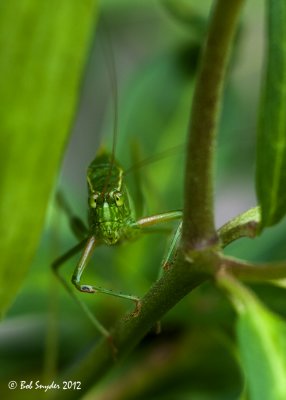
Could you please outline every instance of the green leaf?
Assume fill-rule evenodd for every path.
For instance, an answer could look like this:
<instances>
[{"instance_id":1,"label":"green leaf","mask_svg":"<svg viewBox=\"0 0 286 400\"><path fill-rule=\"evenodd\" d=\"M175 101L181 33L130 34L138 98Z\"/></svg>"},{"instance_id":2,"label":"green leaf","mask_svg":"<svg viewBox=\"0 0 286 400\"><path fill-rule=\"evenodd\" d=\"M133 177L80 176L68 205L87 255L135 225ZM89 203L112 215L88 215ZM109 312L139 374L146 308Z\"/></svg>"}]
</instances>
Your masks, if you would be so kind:
<instances>
[{"instance_id":1,"label":"green leaf","mask_svg":"<svg viewBox=\"0 0 286 400\"><path fill-rule=\"evenodd\" d=\"M27 271L36 250L44 221L47 205L73 119L83 70L93 30L96 13L96 0L76 1L67 0L43 2L36 0L11 0L0 4L0 46L1 52L0 75L1 106L0 111L0 231L1 235L0 296L1 314L5 311L13 299Z\"/></svg>"},{"instance_id":2,"label":"green leaf","mask_svg":"<svg viewBox=\"0 0 286 400\"><path fill-rule=\"evenodd\" d=\"M275 224L285 215L286 211L286 103L286 4L285 0L268 0L268 42L266 58L267 62L261 98L261 104L259 120L257 151L257 163L256 184L258 201L261 205L262 219L262 228Z\"/></svg>"},{"instance_id":3,"label":"green leaf","mask_svg":"<svg viewBox=\"0 0 286 400\"><path fill-rule=\"evenodd\" d=\"M220 285L229 293L238 313L237 330L238 340L241 354L241 358L250 395L250 400L285 400L286 396L286 387L285 383L286 369L286 322L281 318L270 311L257 299L255 295L244 286L229 276L220 276L219 281Z\"/></svg>"}]
</instances>

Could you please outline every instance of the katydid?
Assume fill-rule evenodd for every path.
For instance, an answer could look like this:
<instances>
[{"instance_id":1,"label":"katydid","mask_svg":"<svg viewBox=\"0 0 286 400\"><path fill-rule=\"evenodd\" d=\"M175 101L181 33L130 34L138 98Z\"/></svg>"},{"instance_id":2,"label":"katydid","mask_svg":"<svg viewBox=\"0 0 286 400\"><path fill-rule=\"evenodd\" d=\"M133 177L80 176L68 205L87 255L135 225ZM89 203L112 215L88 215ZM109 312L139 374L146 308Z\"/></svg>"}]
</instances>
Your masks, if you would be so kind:
<instances>
[{"instance_id":1,"label":"katydid","mask_svg":"<svg viewBox=\"0 0 286 400\"><path fill-rule=\"evenodd\" d=\"M57 276L71 295L78 303L95 326L106 338L110 339L110 334L93 315L84 303L77 297L69 284L59 275L59 267L66 261L82 250L82 253L72 276L72 282L79 291L87 293L102 293L133 301L136 305L135 310L132 314L135 318L140 312L140 299L136 296L120 293L91 284L82 283L81 279L85 268L88 264L92 254L97 246L104 245L111 246L137 238L144 232L144 228L182 218L182 214L180 210L167 212L138 219L125 182L125 174L122 168L115 158L115 148L117 132L117 91L115 77L115 67L113 58L111 53L111 67L113 87L114 111L113 147L111 153L101 149L89 166L87 172L88 202L88 227L78 218L74 216L62 197L60 201L70 218L71 229L80 241L77 245L53 262L52 267ZM168 265L174 256L178 241L180 236L181 224L177 230L163 265ZM134 169L130 168L127 173Z\"/></svg>"},{"instance_id":2,"label":"katydid","mask_svg":"<svg viewBox=\"0 0 286 400\"><path fill-rule=\"evenodd\" d=\"M140 311L140 300L138 297L117 292L81 282L81 278L84 270L95 248L100 245L105 245L110 246L136 238L145 230L143 228L177 219L181 219L182 214L181 210L168 212L137 219L130 200L130 196L124 180L124 175L123 170L109 153L101 151L95 158L89 166L87 175L88 197L88 228L86 228L83 222L76 217L71 216L71 226L76 236L82 239L79 244L74 247L55 261L52 266L54 271L68 290L88 315L91 320L96 327L104 336L109 337L109 333L95 318L81 301L76 297L68 284L59 274L58 269L64 262L83 249L82 254L72 276L72 282L79 291L89 293L102 293L134 301L136 305L133 315L136 316ZM166 265L173 256L172 252L177 245L178 235L177 233L168 253L165 263Z\"/></svg>"}]
</instances>

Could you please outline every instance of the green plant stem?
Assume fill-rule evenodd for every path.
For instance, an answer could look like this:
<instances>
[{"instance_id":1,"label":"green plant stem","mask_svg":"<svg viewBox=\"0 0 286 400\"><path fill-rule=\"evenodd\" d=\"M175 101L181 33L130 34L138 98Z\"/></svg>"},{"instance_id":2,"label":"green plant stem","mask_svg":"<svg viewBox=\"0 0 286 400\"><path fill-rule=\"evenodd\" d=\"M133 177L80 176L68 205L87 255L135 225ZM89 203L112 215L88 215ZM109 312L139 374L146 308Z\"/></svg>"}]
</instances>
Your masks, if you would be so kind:
<instances>
[{"instance_id":1,"label":"green plant stem","mask_svg":"<svg viewBox=\"0 0 286 400\"><path fill-rule=\"evenodd\" d=\"M214 243L217 239L214 227L213 217L212 180L212 163L216 120L218 115L218 106L223 79L227 61L228 52L233 36L242 0L218 0L213 11L207 43L201 63L199 79L194 101L187 162L184 223L184 237L185 249L195 249L189 253L190 259L186 261L182 251L179 251L176 261L152 287L142 300L141 311L137 317L131 315L120 320L111 332L114 345L117 350L116 361L123 359L140 341L153 326L174 306L185 296L196 287L213 275L206 269L211 265L214 272L218 269L219 255L213 251L196 251L195 245L199 243L199 250L205 246L201 246L202 242L206 241ZM82 390L81 394L102 377L115 363L114 356L106 340L102 340L91 349L82 361L77 360L75 366L64 374L60 380L82 381ZM67 399L78 398L78 394L75 390L55 393L56 398Z\"/></svg>"},{"instance_id":2,"label":"green plant stem","mask_svg":"<svg viewBox=\"0 0 286 400\"><path fill-rule=\"evenodd\" d=\"M242 237L248 237L252 238L256 237L259 231L260 219L261 221L260 214L260 207L254 207L232 219L225 224L218 230L218 234L221 244L223 248L232 242Z\"/></svg>"},{"instance_id":3,"label":"green plant stem","mask_svg":"<svg viewBox=\"0 0 286 400\"><path fill-rule=\"evenodd\" d=\"M192 107L187 153L185 188L184 222L183 227L183 245L185 250L194 249L200 249L214 245L218 239L215 231L213 211L213 159L216 129L219 115L223 84L231 46L243 0L216 0L211 17L207 39L203 51L196 84Z\"/></svg>"},{"instance_id":4,"label":"green plant stem","mask_svg":"<svg viewBox=\"0 0 286 400\"><path fill-rule=\"evenodd\" d=\"M206 273L198 272L204 269L199 265L190 272L189 263L179 260L173 267L166 271L161 279L156 282L142 300L141 313L136 317L130 315L121 319L114 328L111 333L113 340L113 345L117 348L116 358L111 350L111 346L106 340L102 340L94 346L82 360L78 360L72 369L66 371L60 380L67 380L82 381L82 387L81 394L97 381L112 367L129 354L131 350L135 347L146 334L164 315L173 306L192 290L207 279ZM69 399L78 398L78 393L75 391L61 391L54 393L52 398Z\"/></svg>"},{"instance_id":5,"label":"green plant stem","mask_svg":"<svg viewBox=\"0 0 286 400\"><path fill-rule=\"evenodd\" d=\"M156 343L134 363L128 366L124 373L112 380L112 384L107 386L103 386L102 390L97 391L96 400L116 399L120 400L141 397L142 399L142 392L147 392L149 388L155 386L159 379L163 379L168 374L172 374L180 364L182 358L185 358L187 341L188 337L181 336L175 340L171 339L160 342L156 341Z\"/></svg>"},{"instance_id":6,"label":"green plant stem","mask_svg":"<svg viewBox=\"0 0 286 400\"><path fill-rule=\"evenodd\" d=\"M278 262L272 262L260 264L258 262L257 264L242 260L230 257L223 256L221 259L221 263L217 265L219 271L224 271L228 274L234 276L239 279L244 281L251 282L263 282L278 279L282 279L286 278L286 261ZM209 271L213 274L213 269Z\"/></svg>"}]
</instances>

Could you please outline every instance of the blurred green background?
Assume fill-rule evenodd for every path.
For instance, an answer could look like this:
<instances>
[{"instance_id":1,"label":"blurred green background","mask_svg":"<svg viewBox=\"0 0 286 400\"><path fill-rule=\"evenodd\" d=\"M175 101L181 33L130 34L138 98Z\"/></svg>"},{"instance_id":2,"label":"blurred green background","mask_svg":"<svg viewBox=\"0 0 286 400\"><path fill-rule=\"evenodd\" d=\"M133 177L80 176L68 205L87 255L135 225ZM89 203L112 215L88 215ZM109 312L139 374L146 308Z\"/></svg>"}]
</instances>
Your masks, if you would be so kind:
<instances>
[{"instance_id":1,"label":"blurred green background","mask_svg":"<svg viewBox=\"0 0 286 400\"><path fill-rule=\"evenodd\" d=\"M116 67L119 96L119 124L116 157L125 168L132 166L132 147L137 146L140 160L185 143L196 67L200 48L205 32L211 1L197 2L109 0L101 3L98 23L92 47L88 55L77 112L54 192L61 190L75 213L86 220L86 170L101 143L111 150L114 111L113 106L109 53L111 44ZM162 320L162 334L150 333L132 356L117 368L84 398L89 399L237 399L243 388L233 326L235 315L223 294L211 284L204 284L179 304ZM8 391L7 384L10 380L56 382L58 371L79 359L99 337L85 316L52 275L50 264L57 257L76 244L76 240L70 232L67 219L51 197L40 245L32 265L14 302L0 326L0 394L5 392L5 398L40 398L36 391ZM246 3L228 73L219 132L216 174L216 221L218 227L235 215L255 205L254 178L256 116L262 65L263 43L263 9L259 0ZM111 248L103 247L96 250L85 275L85 281L116 290L142 296L156 278L170 235L158 233L142 237L138 241ZM184 150L135 171L140 175L144 197L144 216L183 207ZM226 253L255 261L286 259L286 250L282 243L286 228L283 222L254 240L243 239L227 248ZM107 296L88 296L81 294L82 298L106 327L110 327L131 305L127 302ZM267 285L255 285L254 289L273 310L285 315L284 289ZM77 257L64 265L62 274L70 281ZM132 192L135 193L133 174L126 176Z\"/></svg>"}]
</instances>

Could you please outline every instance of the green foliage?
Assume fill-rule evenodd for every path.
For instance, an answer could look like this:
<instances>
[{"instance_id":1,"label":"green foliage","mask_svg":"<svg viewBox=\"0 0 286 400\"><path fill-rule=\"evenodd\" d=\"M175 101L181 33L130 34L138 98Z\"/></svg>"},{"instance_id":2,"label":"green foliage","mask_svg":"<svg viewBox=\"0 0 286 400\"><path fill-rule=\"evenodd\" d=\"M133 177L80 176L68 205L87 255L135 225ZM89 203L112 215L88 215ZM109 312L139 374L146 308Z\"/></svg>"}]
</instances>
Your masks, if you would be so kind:
<instances>
[{"instance_id":1,"label":"green foliage","mask_svg":"<svg viewBox=\"0 0 286 400\"><path fill-rule=\"evenodd\" d=\"M286 396L286 388L284 381L286 374L286 321L281 318L266 308L257 298L253 293L239 283L228 276L221 276L219 280L220 285L227 290L238 313L238 319L236 325L238 338L241 354L241 361L244 372L251 400L283 400Z\"/></svg>"},{"instance_id":2,"label":"green foliage","mask_svg":"<svg viewBox=\"0 0 286 400\"><path fill-rule=\"evenodd\" d=\"M266 70L263 79L257 143L257 194L261 207L262 217L261 228L272 225L280 221L286 212L286 117L285 113L286 107L286 26L285 22L286 16L286 3L282 0L269 0L267 3L267 34Z\"/></svg>"},{"instance_id":3,"label":"green foliage","mask_svg":"<svg viewBox=\"0 0 286 400\"><path fill-rule=\"evenodd\" d=\"M1 201L0 210L1 232L0 304L2 313L7 309L19 288L30 265L38 245L45 217L47 205L51 194L68 134L70 130L76 106L82 73L85 63L95 18L95 1L79 2L66 0L62 1L40 2L36 0L12 1L2 2L0 8L0 39L1 53L0 76L1 98L0 121L0 146L2 155L0 162L0 181Z\"/></svg>"},{"instance_id":4,"label":"green foliage","mask_svg":"<svg viewBox=\"0 0 286 400\"><path fill-rule=\"evenodd\" d=\"M96 1L52 1L47 4L30 0L19 2L13 0L0 5L0 40L1 46L0 83L1 93L0 144L3 155L0 161L0 212L1 234L0 300L3 313L16 297L15 303L0 327L0 358L3 365L0 374L0 392L8 399L39 398L39 392L8 391L7 384L11 379L42 380L43 384L68 380L82 380L82 393L93 390L85 399L103 398L131 400L216 399L235 400L242 393L252 400L284 400L286 367L285 340L285 282L279 281L280 288L266 283L248 289L237 278L263 282L271 280L276 270L281 278L286 276L286 262L274 263L274 259L285 259L285 226L282 222L256 237L260 230L280 221L285 213L285 84L285 6L283 1L268 0L268 47L259 120L257 155L257 192L259 207L252 203L235 208L236 201L244 201L243 192L250 187L243 186L225 202L233 187L250 181L253 159L253 123L256 105L251 101L253 72L257 75L257 63L241 77L237 71L246 61L257 62L256 56L242 59L241 50L256 29L256 13L261 7L260 1L246 12L253 17L242 21L239 38L232 42L237 15L233 10L241 5L241 0L229 0L228 33L223 35L225 49L219 39L208 64L209 72L204 80L205 94L210 84L217 98L204 96L196 103L197 119L208 109L203 128L210 136L207 142L198 134L194 149L202 166L211 163L215 148L215 127L219 112L224 78L221 70L228 66L225 51L232 44L232 61L226 77L225 97L217 153L219 167L217 191L220 214L216 216L218 221L225 222L228 207L233 214L249 209L226 223L218 232L220 243L215 236L200 238L197 248L179 249L177 261L150 290L163 256L166 237L160 232L144 236L134 243L96 249L94 258L85 274L86 282L136 295L144 296L142 311L136 319L125 315L113 329L112 334L118 348L117 359L129 354L149 330L150 333L124 364L115 362L108 343L101 340L80 310L62 289L59 296L60 314L55 309L57 282L52 281L50 294L46 288L52 274L48 268L52 260L75 244L67 224L60 230L62 211L52 207L53 212L26 283L22 284L37 248L48 203L75 114L79 90L96 16ZM104 26L96 35L106 44L106 35L111 37L119 79L119 127L116 157L127 168L131 166L130 144L142 145L139 155L143 159L185 142L200 50L207 30L206 19L210 12L205 5L176 0L158 1L107 0L102 2ZM76 214L85 216L86 194L85 170L95 153L102 121L102 111L110 85L101 86L108 70L101 46L94 59L92 52L87 68L86 86L72 147L68 149L63 178L68 203ZM187 153L165 158L136 171L135 179L143 180L144 216L183 207L188 201L183 186ZM112 297L88 296L82 294L81 298L109 330L130 305ZM194 164L190 196L203 187L202 196L209 196L209 207L212 212L212 174ZM218 0L213 4L221 6L211 32L213 41L219 38L227 9L224 0ZM111 141L113 114L107 113L103 130L103 145ZM80 398L78 392L56 391L48 394L64 399ZM75 257L63 269L62 275L69 281L76 262ZM162 322L162 335L155 335L153 327L160 318ZM96 105L86 93L95 92L99 99ZM199 220L210 221L208 213L200 212ZM102 375L115 365L117 369L106 378ZM243 261L239 257L257 262L269 261L258 265ZM197 290L180 302L183 297L199 284ZM52 237L53 249L47 245L47 236ZM52 302L52 310L47 311L47 298ZM132 187L133 174L125 176ZM95 117L90 123L86 109ZM215 59L216 50L221 50L219 61ZM215 69L221 61L224 68ZM232 301L226 301L225 290ZM92 389L97 379L101 383Z\"/></svg>"}]
</instances>

